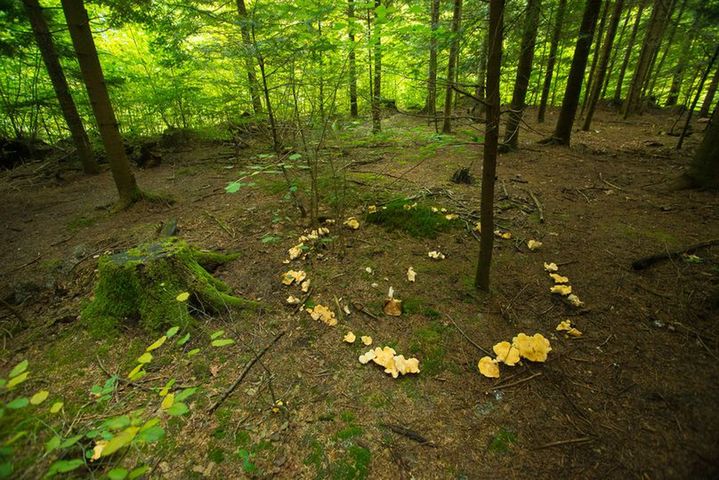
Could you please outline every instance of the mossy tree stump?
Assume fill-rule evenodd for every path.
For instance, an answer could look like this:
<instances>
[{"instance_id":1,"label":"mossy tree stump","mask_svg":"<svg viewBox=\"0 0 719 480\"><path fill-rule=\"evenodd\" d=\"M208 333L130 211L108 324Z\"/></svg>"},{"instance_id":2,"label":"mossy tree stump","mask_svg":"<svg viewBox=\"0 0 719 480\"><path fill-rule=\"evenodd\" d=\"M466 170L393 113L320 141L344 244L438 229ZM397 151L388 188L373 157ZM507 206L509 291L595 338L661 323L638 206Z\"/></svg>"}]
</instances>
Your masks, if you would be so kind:
<instances>
[{"instance_id":1,"label":"mossy tree stump","mask_svg":"<svg viewBox=\"0 0 719 480\"><path fill-rule=\"evenodd\" d=\"M101 257L98 264L99 278L92 301L83 309L82 319L91 331L101 334L114 331L121 322L136 320L142 327L152 331L159 331L167 327L176 325L185 326L191 322L190 305L195 305L200 309L218 312L230 308L258 308L258 303L231 295L229 286L207 271L236 258L239 254L225 254L197 249L176 238L169 238L136 247L125 252ZM178 300L178 295L184 292L190 293L188 301Z\"/></svg>"}]
</instances>

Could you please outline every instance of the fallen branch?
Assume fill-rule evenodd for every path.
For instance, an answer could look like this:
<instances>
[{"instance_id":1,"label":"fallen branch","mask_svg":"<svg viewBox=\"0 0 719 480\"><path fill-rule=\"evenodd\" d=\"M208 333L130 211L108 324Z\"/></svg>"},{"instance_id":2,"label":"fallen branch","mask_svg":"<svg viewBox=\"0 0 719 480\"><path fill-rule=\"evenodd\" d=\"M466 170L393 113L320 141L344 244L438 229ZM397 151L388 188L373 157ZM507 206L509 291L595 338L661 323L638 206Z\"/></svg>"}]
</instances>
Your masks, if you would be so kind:
<instances>
[{"instance_id":1,"label":"fallen branch","mask_svg":"<svg viewBox=\"0 0 719 480\"><path fill-rule=\"evenodd\" d=\"M208 413L211 414L230 396L243 380L253 366L286 332L282 331L262 350L247 364L236 381L232 384L218 400L208 409Z\"/></svg>"},{"instance_id":2,"label":"fallen branch","mask_svg":"<svg viewBox=\"0 0 719 480\"><path fill-rule=\"evenodd\" d=\"M527 190L528 193L534 202L536 207L537 207L539 217L539 221L540 223L544 223L544 218L543 209L541 204L538 199L535 195L531 190Z\"/></svg>"},{"instance_id":3,"label":"fallen branch","mask_svg":"<svg viewBox=\"0 0 719 480\"><path fill-rule=\"evenodd\" d=\"M386 424L382 423L384 424L380 424L381 427L386 428L396 433L416 442L421 445L436 448L435 444L424 437L420 434L412 430L397 424Z\"/></svg>"},{"instance_id":4,"label":"fallen branch","mask_svg":"<svg viewBox=\"0 0 719 480\"><path fill-rule=\"evenodd\" d=\"M578 438L565 440L562 440L548 443L538 447L534 448L534 450L538 450L548 448L570 444L574 444L590 442L593 440L589 437L582 437Z\"/></svg>"},{"instance_id":5,"label":"fallen branch","mask_svg":"<svg viewBox=\"0 0 719 480\"><path fill-rule=\"evenodd\" d=\"M715 245L719 245L719 238L692 245L683 249L671 252L666 252L645 257L635 260L632 264L632 268L635 270L642 270L647 268L660 261L667 260L681 256L683 254L691 253L697 250Z\"/></svg>"}]
</instances>

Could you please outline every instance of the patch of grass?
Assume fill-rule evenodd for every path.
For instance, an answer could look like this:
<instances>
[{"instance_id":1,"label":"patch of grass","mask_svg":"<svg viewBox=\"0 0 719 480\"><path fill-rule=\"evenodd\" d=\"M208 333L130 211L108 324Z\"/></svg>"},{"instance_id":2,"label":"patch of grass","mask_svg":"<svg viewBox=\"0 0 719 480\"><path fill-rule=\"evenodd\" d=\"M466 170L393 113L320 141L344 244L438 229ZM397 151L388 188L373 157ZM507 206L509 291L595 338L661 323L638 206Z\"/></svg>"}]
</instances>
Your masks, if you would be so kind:
<instances>
[{"instance_id":1,"label":"patch of grass","mask_svg":"<svg viewBox=\"0 0 719 480\"><path fill-rule=\"evenodd\" d=\"M509 452L511 445L517 443L517 434L503 427L501 427L499 431L491 440L488 447L488 450L495 453L505 453Z\"/></svg>"},{"instance_id":2,"label":"patch of grass","mask_svg":"<svg viewBox=\"0 0 719 480\"><path fill-rule=\"evenodd\" d=\"M223 450L219 448L213 448L208 455L208 458L212 461L217 464L223 463L225 459L225 455Z\"/></svg>"},{"instance_id":3,"label":"patch of grass","mask_svg":"<svg viewBox=\"0 0 719 480\"><path fill-rule=\"evenodd\" d=\"M415 297L404 298L402 303L403 307L403 312L406 314L419 314L434 320L438 319L442 315L438 311L426 305L423 299Z\"/></svg>"},{"instance_id":4,"label":"patch of grass","mask_svg":"<svg viewBox=\"0 0 719 480\"><path fill-rule=\"evenodd\" d=\"M361 428L355 425L349 425L338 432L335 436L338 440L348 440L355 437L359 436L364 432Z\"/></svg>"},{"instance_id":5,"label":"patch of grass","mask_svg":"<svg viewBox=\"0 0 719 480\"><path fill-rule=\"evenodd\" d=\"M412 202L404 199L396 199L389 202L384 208L380 208L374 213L369 213L365 216L367 222L383 226L389 230L401 230L416 238L435 238L438 233L449 230L454 226L454 222L446 219L444 214L432 211L430 207Z\"/></svg>"},{"instance_id":6,"label":"patch of grass","mask_svg":"<svg viewBox=\"0 0 719 480\"><path fill-rule=\"evenodd\" d=\"M93 225L97 222L97 218L89 217L82 215L73 218L68 222L67 227L72 233L81 229L89 227Z\"/></svg>"},{"instance_id":7,"label":"patch of grass","mask_svg":"<svg viewBox=\"0 0 719 480\"><path fill-rule=\"evenodd\" d=\"M653 240L660 244L675 247L679 245L679 241L673 234L653 228L643 229L643 228L631 225L622 224L619 229L623 236L640 239L648 239Z\"/></svg>"},{"instance_id":8,"label":"patch of grass","mask_svg":"<svg viewBox=\"0 0 719 480\"><path fill-rule=\"evenodd\" d=\"M427 326L415 330L412 334L409 350L413 355L417 355L420 360L420 367L422 371L428 375L434 375L440 372L445 368L444 363L444 358L446 354L445 343L444 338L447 328L438 321L434 320Z\"/></svg>"}]
</instances>

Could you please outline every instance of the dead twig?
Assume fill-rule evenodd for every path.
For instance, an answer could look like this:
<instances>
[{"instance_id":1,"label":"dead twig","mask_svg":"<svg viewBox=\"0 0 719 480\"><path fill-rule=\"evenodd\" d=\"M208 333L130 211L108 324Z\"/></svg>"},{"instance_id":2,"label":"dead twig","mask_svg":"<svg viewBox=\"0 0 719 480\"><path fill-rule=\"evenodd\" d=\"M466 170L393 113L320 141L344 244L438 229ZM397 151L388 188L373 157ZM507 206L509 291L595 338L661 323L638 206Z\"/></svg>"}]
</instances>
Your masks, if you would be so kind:
<instances>
[{"instance_id":1,"label":"dead twig","mask_svg":"<svg viewBox=\"0 0 719 480\"><path fill-rule=\"evenodd\" d=\"M493 355L489 351L485 349L472 340L458 325L454 320L449 314L445 314L450 320L454 325L463 337L468 341L476 348L483 353L490 356Z\"/></svg>"},{"instance_id":2,"label":"dead twig","mask_svg":"<svg viewBox=\"0 0 719 480\"><path fill-rule=\"evenodd\" d=\"M424 437L420 434L410 429L400 425L396 424L389 424L382 423L380 426L388 429L395 433L396 433L416 442L421 445L436 448L435 444Z\"/></svg>"},{"instance_id":3,"label":"dead twig","mask_svg":"<svg viewBox=\"0 0 719 480\"><path fill-rule=\"evenodd\" d=\"M623 191L624 189L616 185L611 183L604 179L601 172L600 171L599 176L600 180L608 186L617 190Z\"/></svg>"},{"instance_id":4,"label":"dead twig","mask_svg":"<svg viewBox=\"0 0 719 480\"><path fill-rule=\"evenodd\" d=\"M544 223L544 215L542 206L535 194L530 190L528 189L527 191L530 196L535 204L537 208L540 223Z\"/></svg>"},{"instance_id":5,"label":"dead twig","mask_svg":"<svg viewBox=\"0 0 719 480\"><path fill-rule=\"evenodd\" d=\"M501 384L492 388L492 390L496 390L509 388L529 381L537 377L542 375L541 371L533 374L528 377L512 382L505 384Z\"/></svg>"},{"instance_id":6,"label":"dead twig","mask_svg":"<svg viewBox=\"0 0 719 480\"><path fill-rule=\"evenodd\" d=\"M538 447L534 448L534 450L540 450L542 449L571 444L576 444L585 443L593 441L593 439L589 437L581 437L579 438L571 439L552 442L542 445Z\"/></svg>"},{"instance_id":7,"label":"dead twig","mask_svg":"<svg viewBox=\"0 0 719 480\"><path fill-rule=\"evenodd\" d=\"M282 331L249 362L245 367L238 378L212 406L208 409L208 413L211 414L230 396L243 380L255 363L261 359L261 357L286 333Z\"/></svg>"},{"instance_id":8,"label":"dead twig","mask_svg":"<svg viewBox=\"0 0 719 480\"><path fill-rule=\"evenodd\" d=\"M691 253L697 250L716 245L719 245L719 239L714 239L707 241L698 243L676 251L671 252L667 251L662 253L652 255L636 260L632 263L632 268L635 270L642 270L647 268L658 262L665 260L670 260L684 254Z\"/></svg>"}]
</instances>

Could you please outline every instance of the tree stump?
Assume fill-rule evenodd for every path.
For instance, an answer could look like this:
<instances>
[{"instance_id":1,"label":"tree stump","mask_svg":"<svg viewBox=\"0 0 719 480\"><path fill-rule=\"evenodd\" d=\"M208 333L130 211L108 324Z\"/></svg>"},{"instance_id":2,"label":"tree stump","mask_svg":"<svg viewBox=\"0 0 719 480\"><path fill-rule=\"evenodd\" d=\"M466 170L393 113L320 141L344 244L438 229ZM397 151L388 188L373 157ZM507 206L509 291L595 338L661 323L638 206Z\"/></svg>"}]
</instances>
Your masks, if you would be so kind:
<instances>
[{"instance_id":1,"label":"tree stump","mask_svg":"<svg viewBox=\"0 0 719 480\"><path fill-rule=\"evenodd\" d=\"M193 307L201 311L219 312L231 308L244 308L255 309L259 307L258 303L231 295L229 286L209 273L216 267L237 258L239 254L225 254L197 249L176 238L165 238L152 243L145 244L121 253L101 257L98 264L99 277L92 300L82 311L82 321L92 332L102 335L114 332L121 322L136 321L145 329L155 332L174 325L187 326L191 321L190 311Z\"/></svg>"}]
</instances>

